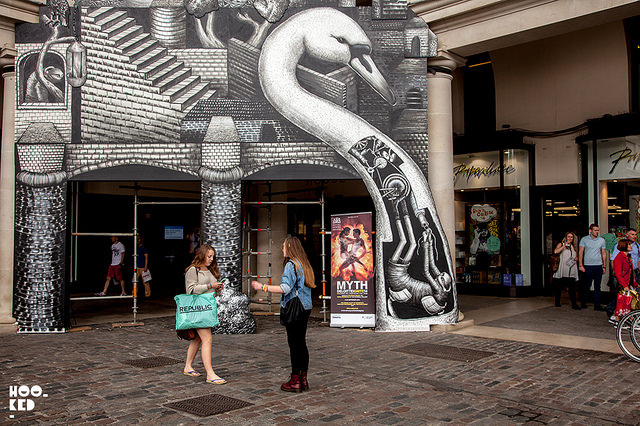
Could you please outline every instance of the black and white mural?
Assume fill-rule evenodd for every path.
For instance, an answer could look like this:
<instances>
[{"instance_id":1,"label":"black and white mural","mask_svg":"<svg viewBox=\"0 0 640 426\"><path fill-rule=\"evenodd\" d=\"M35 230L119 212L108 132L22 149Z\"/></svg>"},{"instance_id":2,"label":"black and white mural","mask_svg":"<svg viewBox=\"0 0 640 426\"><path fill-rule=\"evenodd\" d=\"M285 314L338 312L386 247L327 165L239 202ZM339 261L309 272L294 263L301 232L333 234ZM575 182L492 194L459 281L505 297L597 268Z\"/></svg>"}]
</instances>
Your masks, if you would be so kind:
<instances>
[{"instance_id":1,"label":"black and white mural","mask_svg":"<svg viewBox=\"0 0 640 426\"><path fill-rule=\"evenodd\" d=\"M63 331L64 259L59 254L66 234L65 183L94 171L122 166L149 166L185 174L202 181L202 240L216 246L222 273L232 281L220 300L221 333L249 333L255 331L246 296L241 293L241 181L270 167L304 166L329 168L363 179L371 195L377 212L377 330L426 330L432 324L457 322L458 311L452 265L447 244L427 182L427 60L436 53L436 39L424 22L407 9L406 0L375 0L371 6L357 6L350 0L91 0L66 10L52 1L42 8L40 24L21 24L16 31L18 104L16 115L17 186L15 315L21 332Z\"/></svg>"}]
</instances>

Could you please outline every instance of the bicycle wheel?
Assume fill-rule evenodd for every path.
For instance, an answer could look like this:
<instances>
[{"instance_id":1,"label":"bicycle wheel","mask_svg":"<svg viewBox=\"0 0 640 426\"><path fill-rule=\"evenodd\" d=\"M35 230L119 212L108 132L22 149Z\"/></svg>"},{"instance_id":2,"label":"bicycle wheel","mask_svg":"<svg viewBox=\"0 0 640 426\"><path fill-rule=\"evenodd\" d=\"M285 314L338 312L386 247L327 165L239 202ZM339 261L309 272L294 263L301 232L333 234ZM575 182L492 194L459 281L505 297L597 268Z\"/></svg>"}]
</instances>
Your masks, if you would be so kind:
<instances>
[{"instance_id":1,"label":"bicycle wheel","mask_svg":"<svg viewBox=\"0 0 640 426\"><path fill-rule=\"evenodd\" d=\"M616 335L618 344L623 353L628 357L636 362L640 362L640 348L638 344L640 339L640 311L634 311L621 318L617 326Z\"/></svg>"},{"instance_id":2,"label":"bicycle wheel","mask_svg":"<svg viewBox=\"0 0 640 426\"><path fill-rule=\"evenodd\" d=\"M631 326L630 332L631 340L637 350L640 351L640 313L635 316L635 318L632 323Z\"/></svg>"}]
</instances>

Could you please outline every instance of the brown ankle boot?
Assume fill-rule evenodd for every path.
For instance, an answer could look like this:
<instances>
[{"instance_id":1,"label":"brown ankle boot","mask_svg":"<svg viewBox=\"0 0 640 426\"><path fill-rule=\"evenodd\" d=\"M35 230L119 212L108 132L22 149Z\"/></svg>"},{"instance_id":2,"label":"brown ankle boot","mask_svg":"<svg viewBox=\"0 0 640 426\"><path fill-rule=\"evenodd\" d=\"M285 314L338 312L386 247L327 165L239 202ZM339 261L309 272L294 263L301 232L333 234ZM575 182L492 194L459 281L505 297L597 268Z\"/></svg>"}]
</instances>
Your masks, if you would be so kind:
<instances>
[{"instance_id":1,"label":"brown ankle boot","mask_svg":"<svg viewBox=\"0 0 640 426\"><path fill-rule=\"evenodd\" d=\"M300 380L300 375L296 374L291 374L291 377L289 381L281 385L281 390L289 392L302 392Z\"/></svg>"},{"instance_id":2,"label":"brown ankle boot","mask_svg":"<svg viewBox=\"0 0 640 426\"><path fill-rule=\"evenodd\" d=\"M305 371L301 371L300 374L300 386L302 391L308 390L309 388L308 382L307 379L307 372Z\"/></svg>"}]
</instances>

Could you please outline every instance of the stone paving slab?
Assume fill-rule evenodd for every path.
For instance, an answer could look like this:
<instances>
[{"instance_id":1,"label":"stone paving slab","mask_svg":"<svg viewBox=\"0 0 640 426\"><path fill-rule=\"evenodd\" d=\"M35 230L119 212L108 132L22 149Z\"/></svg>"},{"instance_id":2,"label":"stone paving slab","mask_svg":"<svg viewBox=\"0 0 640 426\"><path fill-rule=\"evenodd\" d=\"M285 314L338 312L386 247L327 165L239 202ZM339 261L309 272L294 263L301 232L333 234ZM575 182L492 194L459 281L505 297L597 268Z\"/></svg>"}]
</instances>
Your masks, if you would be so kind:
<instances>
[{"instance_id":1,"label":"stone paving slab","mask_svg":"<svg viewBox=\"0 0 640 426\"><path fill-rule=\"evenodd\" d=\"M311 389L301 394L290 394L279 391L279 385L288 377L289 365L285 334L276 317L257 317L258 333L254 335L214 335L214 369L230 382L225 385L206 384L203 378L184 377L181 364L149 368L136 368L122 362L133 359L159 356L184 359L187 343L176 338L173 318L146 319L143 327L114 329L107 325L83 332L52 335L0 335L0 384L7 402L9 386L41 386L48 397L33 398L36 407L30 412L9 411L6 402L0 415L0 424L198 424L223 423L234 425L356 423L417 425L428 424L594 424L640 424L640 366L617 354L443 333L376 333L368 330L328 328L313 319L308 335L311 358L309 377ZM215 393L250 402L252 406L204 418L167 408L163 404ZM471 362L452 361L397 351L404 346L420 343L455 347L495 353L490 356ZM199 355L193 367L203 372Z\"/></svg>"}]
</instances>

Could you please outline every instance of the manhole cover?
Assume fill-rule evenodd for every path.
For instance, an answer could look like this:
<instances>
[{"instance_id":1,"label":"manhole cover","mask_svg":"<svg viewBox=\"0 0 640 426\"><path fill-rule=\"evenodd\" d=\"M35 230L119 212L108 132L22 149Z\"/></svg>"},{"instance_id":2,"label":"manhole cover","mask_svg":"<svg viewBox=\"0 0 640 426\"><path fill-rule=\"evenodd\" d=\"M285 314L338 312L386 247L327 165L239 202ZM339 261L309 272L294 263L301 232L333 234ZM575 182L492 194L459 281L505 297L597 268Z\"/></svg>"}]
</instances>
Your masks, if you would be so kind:
<instances>
[{"instance_id":1,"label":"manhole cover","mask_svg":"<svg viewBox=\"0 0 640 426\"><path fill-rule=\"evenodd\" d=\"M418 343L395 349L395 351L402 352L410 354L455 361L471 362L490 356L495 355L495 353L486 351L475 350L450 346L425 343Z\"/></svg>"},{"instance_id":2,"label":"manhole cover","mask_svg":"<svg viewBox=\"0 0 640 426\"><path fill-rule=\"evenodd\" d=\"M218 414L254 405L251 403L226 396L217 394L213 394L165 404L163 405L166 407L196 415L204 417Z\"/></svg>"},{"instance_id":3,"label":"manhole cover","mask_svg":"<svg viewBox=\"0 0 640 426\"><path fill-rule=\"evenodd\" d=\"M130 360L122 361L124 363L135 367L144 368L151 368L182 363L185 361L162 356L157 356L155 357L149 357Z\"/></svg>"}]
</instances>

